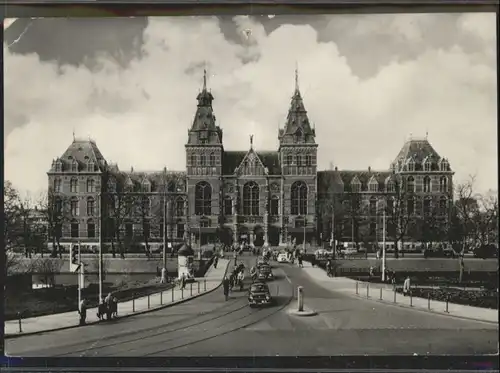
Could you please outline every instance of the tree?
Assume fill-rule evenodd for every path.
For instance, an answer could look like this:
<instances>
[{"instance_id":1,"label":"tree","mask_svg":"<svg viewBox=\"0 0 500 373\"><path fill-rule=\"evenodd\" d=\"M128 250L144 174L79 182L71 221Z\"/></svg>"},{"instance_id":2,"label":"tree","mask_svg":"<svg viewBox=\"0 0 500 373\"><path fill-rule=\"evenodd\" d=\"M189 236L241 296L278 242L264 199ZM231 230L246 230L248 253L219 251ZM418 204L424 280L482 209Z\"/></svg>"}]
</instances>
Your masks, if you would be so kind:
<instances>
[{"instance_id":1,"label":"tree","mask_svg":"<svg viewBox=\"0 0 500 373\"><path fill-rule=\"evenodd\" d=\"M19 238L18 243L22 246L24 250L24 254L26 258L32 258L32 245L35 234L34 230L33 217L34 204L29 194L27 194L24 198L18 195L18 216L20 225Z\"/></svg>"},{"instance_id":2,"label":"tree","mask_svg":"<svg viewBox=\"0 0 500 373\"><path fill-rule=\"evenodd\" d=\"M61 267L63 262L48 258L41 258L36 260L34 267L36 274L42 277L42 282L47 285L52 286L55 284L55 274L60 272Z\"/></svg>"},{"instance_id":3,"label":"tree","mask_svg":"<svg viewBox=\"0 0 500 373\"><path fill-rule=\"evenodd\" d=\"M10 249L14 249L18 241L19 227L19 205L18 207L19 196L18 191L13 187L12 183L8 181L4 181L4 210L3 214L4 230L4 245L5 251Z\"/></svg>"},{"instance_id":4,"label":"tree","mask_svg":"<svg viewBox=\"0 0 500 373\"><path fill-rule=\"evenodd\" d=\"M432 201L427 210L424 206L424 213L416 219L416 235L425 246L429 243L443 241L445 238L448 223L447 210L443 212L440 206Z\"/></svg>"},{"instance_id":5,"label":"tree","mask_svg":"<svg viewBox=\"0 0 500 373\"><path fill-rule=\"evenodd\" d=\"M385 194L385 201L388 230L388 235L394 239L395 245L395 249L394 254L395 258L399 258L399 252L400 248L403 248L404 240L407 235L410 224L413 220L414 206L413 194L408 185L403 180L401 176L397 175L393 175L388 183L392 183L393 190Z\"/></svg>"},{"instance_id":6,"label":"tree","mask_svg":"<svg viewBox=\"0 0 500 373\"><path fill-rule=\"evenodd\" d=\"M360 193L353 192L355 193L348 193L343 196L342 205L343 203L344 218L345 222L348 222L351 228L351 240L355 245L356 248L359 249L359 244L361 240L360 233L361 227L364 222L363 218L365 211L365 207L362 203L362 197Z\"/></svg>"},{"instance_id":7,"label":"tree","mask_svg":"<svg viewBox=\"0 0 500 373\"><path fill-rule=\"evenodd\" d=\"M151 233L151 222L152 218L151 213L151 200L149 195L143 194L136 194L134 203L136 207L137 217L142 228L142 236L144 240L145 246L145 253L148 258L150 255L150 248L149 241Z\"/></svg>"},{"instance_id":8,"label":"tree","mask_svg":"<svg viewBox=\"0 0 500 373\"><path fill-rule=\"evenodd\" d=\"M47 193L43 193L40 197L38 203L38 209L44 216L47 222L47 231L48 237L52 242L52 248L51 257L62 257L62 248L60 241L62 237L64 224L68 223L71 218L69 201L68 197L61 194L54 193L50 188Z\"/></svg>"},{"instance_id":9,"label":"tree","mask_svg":"<svg viewBox=\"0 0 500 373\"><path fill-rule=\"evenodd\" d=\"M475 239L479 245L484 245L498 241L498 197L495 193L490 192L484 195L480 195L476 197L478 207L472 218L475 230Z\"/></svg>"}]
</instances>

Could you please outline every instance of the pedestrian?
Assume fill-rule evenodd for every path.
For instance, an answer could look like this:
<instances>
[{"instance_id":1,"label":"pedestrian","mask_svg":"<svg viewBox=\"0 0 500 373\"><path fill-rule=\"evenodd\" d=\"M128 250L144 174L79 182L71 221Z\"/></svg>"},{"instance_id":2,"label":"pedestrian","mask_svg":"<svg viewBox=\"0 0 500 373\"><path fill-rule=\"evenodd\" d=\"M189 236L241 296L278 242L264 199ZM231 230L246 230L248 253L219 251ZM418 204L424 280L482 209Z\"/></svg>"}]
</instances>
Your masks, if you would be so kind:
<instances>
[{"instance_id":1,"label":"pedestrian","mask_svg":"<svg viewBox=\"0 0 500 373\"><path fill-rule=\"evenodd\" d=\"M186 278L186 277L185 273L183 273L180 278L180 282L179 283L180 289L184 289L185 288Z\"/></svg>"},{"instance_id":2,"label":"pedestrian","mask_svg":"<svg viewBox=\"0 0 500 373\"><path fill-rule=\"evenodd\" d=\"M79 325L82 326L86 324L87 307L87 303L85 298L83 298L80 302L78 312L79 310L79 314L80 318L79 321Z\"/></svg>"},{"instance_id":3,"label":"pedestrian","mask_svg":"<svg viewBox=\"0 0 500 373\"><path fill-rule=\"evenodd\" d=\"M224 275L223 284L223 290L225 298L225 301L229 300L228 299L230 287L230 282L226 275L225 277Z\"/></svg>"},{"instance_id":4,"label":"pedestrian","mask_svg":"<svg viewBox=\"0 0 500 373\"><path fill-rule=\"evenodd\" d=\"M244 284L244 272L243 270L238 273L238 282L240 290L241 291L243 290Z\"/></svg>"},{"instance_id":5,"label":"pedestrian","mask_svg":"<svg viewBox=\"0 0 500 373\"><path fill-rule=\"evenodd\" d=\"M218 258L217 255L214 259L213 265L216 270L218 263Z\"/></svg>"},{"instance_id":6,"label":"pedestrian","mask_svg":"<svg viewBox=\"0 0 500 373\"><path fill-rule=\"evenodd\" d=\"M161 283L163 284L167 282L167 272L166 268L162 268L161 271Z\"/></svg>"},{"instance_id":7,"label":"pedestrian","mask_svg":"<svg viewBox=\"0 0 500 373\"><path fill-rule=\"evenodd\" d=\"M298 256L298 263L300 268L304 268L303 267L302 255L300 253Z\"/></svg>"},{"instance_id":8,"label":"pedestrian","mask_svg":"<svg viewBox=\"0 0 500 373\"><path fill-rule=\"evenodd\" d=\"M410 277L408 276L407 276L404 282L403 287L403 292L404 296L410 295L411 289Z\"/></svg>"}]
</instances>

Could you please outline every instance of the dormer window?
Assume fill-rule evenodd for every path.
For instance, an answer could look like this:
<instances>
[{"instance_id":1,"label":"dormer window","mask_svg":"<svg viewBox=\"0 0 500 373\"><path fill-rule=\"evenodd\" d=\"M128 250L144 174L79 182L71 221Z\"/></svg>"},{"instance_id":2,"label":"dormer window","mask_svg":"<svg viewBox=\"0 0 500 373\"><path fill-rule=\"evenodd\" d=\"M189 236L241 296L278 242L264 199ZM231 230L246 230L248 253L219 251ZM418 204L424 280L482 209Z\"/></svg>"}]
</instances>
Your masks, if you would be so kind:
<instances>
[{"instance_id":1,"label":"dormer window","mask_svg":"<svg viewBox=\"0 0 500 373\"><path fill-rule=\"evenodd\" d=\"M149 193L151 190L151 185L150 183L147 179L143 181L142 186L142 191L146 193Z\"/></svg>"},{"instance_id":2,"label":"dormer window","mask_svg":"<svg viewBox=\"0 0 500 373\"><path fill-rule=\"evenodd\" d=\"M62 172L62 162L59 160L58 159L55 163L55 171L58 172Z\"/></svg>"},{"instance_id":3,"label":"dormer window","mask_svg":"<svg viewBox=\"0 0 500 373\"><path fill-rule=\"evenodd\" d=\"M440 167L442 172L443 171L448 171L449 169L449 164L447 160L446 159L442 159L441 162Z\"/></svg>"},{"instance_id":4,"label":"dormer window","mask_svg":"<svg viewBox=\"0 0 500 373\"><path fill-rule=\"evenodd\" d=\"M378 181L374 179L372 177L372 179L369 184L369 191L372 192L378 192L379 186Z\"/></svg>"},{"instance_id":5,"label":"dormer window","mask_svg":"<svg viewBox=\"0 0 500 373\"><path fill-rule=\"evenodd\" d=\"M351 190L353 193L357 193L360 192L361 188L361 184L358 178L356 176L351 183Z\"/></svg>"},{"instance_id":6,"label":"dormer window","mask_svg":"<svg viewBox=\"0 0 500 373\"><path fill-rule=\"evenodd\" d=\"M415 171L415 163L412 158L408 161L407 168L408 166L408 171L412 172Z\"/></svg>"},{"instance_id":7,"label":"dormer window","mask_svg":"<svg viewBox=\"0 0 500 373\"><path fill-rule=\"evenodd\" d=\"M392 180L388 180L386 183L386 191L389 192L394 192L395 190L395 185L393 181Z\"/></svg>"},{"instance_id":8,"label":"dormer window","mask_svg":"<svg viewBox=\"0 0 500 373\"><path fill-rule=\"evenodd\" d=\"M428 159L427 158L424 162L424 171L426 172L430 172L431 170L431 161Z\"/></svg>"},{"instance_id":9,"label":"dormer window","mask_svg":"<svg viewBox=\"0 0 500 373\"><path fill-rule=\"evenodd\" d=\"M78 162L75 160L73 160L71 167L71 171L73 172L77 172L78 170Z\"/></svg>"},{"instance_id":10,"label":"dormer window","mask_svg":"<svg viewBox=\"0 0 500 373\"><path fill-rule=\"evenodd\" d=\"M93 161L88 161L87 165L87 169L89 172L93 172L95 169L95 165Z\"/></svg>"}]
</instances>

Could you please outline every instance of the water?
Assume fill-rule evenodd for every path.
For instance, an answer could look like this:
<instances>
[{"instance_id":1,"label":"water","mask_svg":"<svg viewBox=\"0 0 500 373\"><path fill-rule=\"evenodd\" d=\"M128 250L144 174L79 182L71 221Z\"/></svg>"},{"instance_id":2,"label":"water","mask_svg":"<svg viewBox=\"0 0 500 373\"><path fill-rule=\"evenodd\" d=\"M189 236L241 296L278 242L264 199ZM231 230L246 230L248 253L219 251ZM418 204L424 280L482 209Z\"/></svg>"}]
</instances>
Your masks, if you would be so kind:
<instances>
[{"instance_id":1,"label":"water","mask_svg":"<svg viewBox=\"0 0 500 373\"><path fill-rule=\"evenodd\" d=\"M133 282L146 282L156 278L156 272L152 273L133 273L129 274L119 273L106 273L105 276L104 282L108 283ZM78 275L73 273L60 273L54 275L54 285L65 286L78 285ZM33 288L39 288L45 281L44 277L39 275L33 275L32 278ZM87 274L85 277L85 287L92 283L98 283L98 274ZM168 274L171 276L177 274Z\"/></svg>"}]
</instances>

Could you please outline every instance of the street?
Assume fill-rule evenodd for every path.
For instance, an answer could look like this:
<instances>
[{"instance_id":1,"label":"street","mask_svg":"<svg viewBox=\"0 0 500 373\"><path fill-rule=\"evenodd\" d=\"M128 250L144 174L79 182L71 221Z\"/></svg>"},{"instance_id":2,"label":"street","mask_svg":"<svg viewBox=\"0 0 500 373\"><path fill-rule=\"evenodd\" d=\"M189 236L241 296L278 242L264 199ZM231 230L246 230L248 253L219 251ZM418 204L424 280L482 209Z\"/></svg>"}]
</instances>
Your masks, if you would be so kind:
<instances>
[{"instance_id":1,"label":"street","mask_svg":"<svg viewBox=\"0 0 500 373\"><path fill-rule=\"evenodd\" d=\"M213 293L176 306L155 312L97 325L6 340L6 354L24 356L76 356L80 357L109 356L272 356L363 354L489 354L497 352L498 336L498 325L466 320L387 305L348 296L316 285L301 269L288 264L273 264L276 279L269 283L271 292L277 301L274 306L262 309L251 309L247 306L246 291L233 293L226 303L221 289ZM303 318L289 315L287 311L290 307L296 307L296 300L291 301L292 293L299 285L304 287L305 305L319 312L317 316ZM243 258L247 269L256 258L248 256Z\"/></svg>"}]
</instances>

